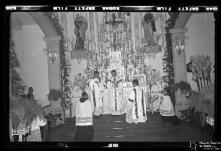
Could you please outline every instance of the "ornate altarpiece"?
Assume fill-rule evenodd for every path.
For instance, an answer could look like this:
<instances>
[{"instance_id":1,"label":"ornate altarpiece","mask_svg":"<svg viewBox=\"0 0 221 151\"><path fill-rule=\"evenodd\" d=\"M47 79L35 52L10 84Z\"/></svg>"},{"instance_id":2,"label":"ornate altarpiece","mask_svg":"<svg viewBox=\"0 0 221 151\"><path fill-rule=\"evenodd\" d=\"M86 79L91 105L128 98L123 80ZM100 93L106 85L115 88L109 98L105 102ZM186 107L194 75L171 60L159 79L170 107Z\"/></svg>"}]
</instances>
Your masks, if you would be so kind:
<instances>
[{"instance_id":1,"label":"ornate altarpiece","mask_svg":"<svg viewBox=\"0 0 221 151\"><path fill-rule=\"evenodd\" d=\"M165 31L166 21L170 16L166 13L126 12L71 12L69 13L61 13L60 15L61 25L63 26L67 49L66 54L66 60L71 64L71 59L77 59L78 63L85 59L87 60L87 66L85 70L85 75L89 78L91 77L94 70L98 70L101 74L101 78L110 77L110 71L114 69L117 70L117 75L121 77L124 82L124 86L128 86L133 77L145 76L143 73L144 61L145 57L150 57L164 50L166 46L165 37ZM143 86L145 86L144 82Z\"/></svg>"}]
</instances>

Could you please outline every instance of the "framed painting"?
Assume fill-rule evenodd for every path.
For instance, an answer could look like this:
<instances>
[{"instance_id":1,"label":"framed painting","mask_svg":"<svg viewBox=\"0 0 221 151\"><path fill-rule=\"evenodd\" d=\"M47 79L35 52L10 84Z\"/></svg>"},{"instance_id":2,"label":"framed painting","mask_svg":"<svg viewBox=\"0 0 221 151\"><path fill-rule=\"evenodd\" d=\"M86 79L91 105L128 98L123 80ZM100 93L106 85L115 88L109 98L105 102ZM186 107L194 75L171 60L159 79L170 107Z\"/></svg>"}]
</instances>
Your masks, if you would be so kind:
<instances>
[{"instance_id":1,"label":"framed painting","mask_svg":"<svg viewBox=\"0 0 221 151\"><path fill-rule=\"evenodd\" d=\"M139 83L139 87L140 86L143 87L141 86L145 87L146 85L146 75L144 74L140 74L138 75L133 75L133 79L138 79Z\"/></svg>"}]
</instances>

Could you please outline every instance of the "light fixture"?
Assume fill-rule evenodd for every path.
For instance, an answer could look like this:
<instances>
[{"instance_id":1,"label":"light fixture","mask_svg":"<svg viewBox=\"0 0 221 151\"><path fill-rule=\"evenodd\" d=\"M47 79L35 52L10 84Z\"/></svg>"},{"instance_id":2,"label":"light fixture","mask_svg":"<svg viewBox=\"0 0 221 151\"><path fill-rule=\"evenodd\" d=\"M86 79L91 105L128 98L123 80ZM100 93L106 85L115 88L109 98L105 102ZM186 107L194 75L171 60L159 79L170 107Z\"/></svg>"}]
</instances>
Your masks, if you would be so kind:
<instances>
[{"instance_id":1,"label":"light fixture","mask_svg":"<svg viewBox=\"0 0 221 151\"><path fill-rule=\"evenodd\" d=\"M184 41L182 40L176 40L175 43L175 49L179 57L181 57L179 56L183 53L184 49Z\"/></svg>"},{"instance_id":2,"label":"light fixture","mask_svg":"<svg viewBox=\"0 0 221 151\"><path fill-rule=\"evenodd\" d=\"M54 64L55 60L57 59L58 55L55 50L51 48L48 48L43 51L47 54L47 55L50 62Z\"/></svg>"}]
</instances>

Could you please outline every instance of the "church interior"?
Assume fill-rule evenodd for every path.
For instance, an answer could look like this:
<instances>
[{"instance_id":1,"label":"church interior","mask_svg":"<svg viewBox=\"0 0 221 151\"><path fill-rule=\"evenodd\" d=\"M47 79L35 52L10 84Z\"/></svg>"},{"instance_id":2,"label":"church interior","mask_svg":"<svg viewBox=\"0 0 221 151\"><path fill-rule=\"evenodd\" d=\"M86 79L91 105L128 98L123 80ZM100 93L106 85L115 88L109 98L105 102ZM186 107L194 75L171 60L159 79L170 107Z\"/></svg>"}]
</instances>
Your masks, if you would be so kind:
<instances>
[{"instance_id":1,"label":"church interior","mask_svg":"<svg viewBox=\"0 0 221 151\"><path fill-rule=\"evenodd\" d=\"M102 111L93 115L93 142L170 142L213 141L214 123L214 90L215 68L215 20L214 13L174 12L12 12L10 16L10 44L9 48L10 88L9 94L10 98L10 141L27 142L26 136L32 135L33 118L37 115L45 121L44 126L40 126L41 136L37 139L37 134L32 136L32 142L39 139L44 142L75 142L77 116L79 111L78 104L84 92L88 92L88 97L96 111L98 104ZM165 91L169 97L174 114L180 124L175 126L161 119L162 95ZM134 79L137 79L145 105L139 108L139 102L137 108L128 115L130 110L127 102L132 98ZM138 123L134 122L128 123L126 119L142 109L145 115L145 122ZM94 88L93 78L97 72L102 88ZM115 110L125 110L118 114L111 112L115 105ZM110 84L113 77L119 80L112 85ZM139 97L135 90L135 99L139 100ZM115 96L115 104L109 100ZM96 102L98 97L101 102ZM92 80L92 84L88 81Z\"/></svg>"}]
</instances>

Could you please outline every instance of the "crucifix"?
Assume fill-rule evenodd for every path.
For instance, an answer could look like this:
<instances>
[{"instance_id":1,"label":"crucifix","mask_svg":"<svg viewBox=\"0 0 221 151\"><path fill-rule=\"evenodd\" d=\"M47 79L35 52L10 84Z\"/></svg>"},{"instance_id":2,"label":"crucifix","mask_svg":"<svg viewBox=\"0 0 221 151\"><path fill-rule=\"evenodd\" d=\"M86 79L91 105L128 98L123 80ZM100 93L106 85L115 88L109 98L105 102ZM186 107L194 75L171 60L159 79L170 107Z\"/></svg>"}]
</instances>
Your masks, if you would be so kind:
<instances>
[{"instance_id":1,"label":"crucifix","mask_svg":"<svg viewBox=\"0 0 221 151\"><path fill-rule=\"evenodd\" d=\"M118 21L117 22L116 17L114 12L112 15L112 20L108 21L105 21L105 24L108 24L112 26L113 28L113 46L115 52L117 47L116 36L116 30L119 24L124 22L122 21Z\"/></svg>"}]
</instances>

